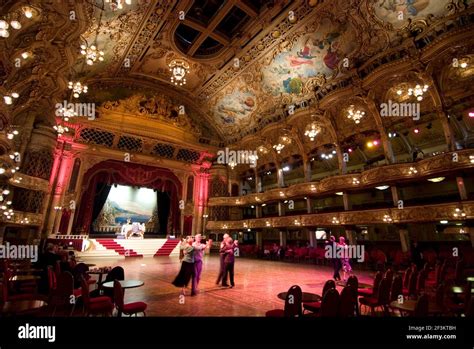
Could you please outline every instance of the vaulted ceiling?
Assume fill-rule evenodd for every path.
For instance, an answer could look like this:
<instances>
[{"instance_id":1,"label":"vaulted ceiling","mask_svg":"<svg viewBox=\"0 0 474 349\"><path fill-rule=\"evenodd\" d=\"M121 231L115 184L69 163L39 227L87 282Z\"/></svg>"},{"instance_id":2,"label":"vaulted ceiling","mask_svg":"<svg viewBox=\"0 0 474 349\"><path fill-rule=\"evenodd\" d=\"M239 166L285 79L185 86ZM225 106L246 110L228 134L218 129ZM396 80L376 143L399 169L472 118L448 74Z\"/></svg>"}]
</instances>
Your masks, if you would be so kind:
<instances>
[{"instance_id":1,"label":"vaulted ceiling","mask_svg":"<svg viewBox=\"0 0 474 349\"><path fill-rule=\"evenodd\" d=\"M123 9L113 8L113 1L90 0L83 2L64 2L64 8L56 11L66 14L71 8L77 11L80 34L79 40L68 43L76 61L64 75L67 80L81 80L90 87L86 100L101 104L106 102L130 99L136 94L148 99L164 95L169 103L179 106L184 105L191 120L207 137L219 142L234 143L257 130L288 107L313 98L317 88L343 79L354 74L354 70L375 55L400 44L407 35L407 27L417 21L426 25L452 13L452 7L463 3L468 6L472 1L444 0L418 0L410 1L388 0L302 0L294 1L272 0L267 1L253 0L132 0L130 5L123 3ZM170 80L169 63L174 59L184 59L190 67L185 86L175 86ZM79 44L94 45L105 52L104 61L90 66L86 64L80 54ZM11 1L1 0L0 7L13 6ZM339 106L333 106L334 112L340 112Z\"/></svg>"}]
</instances>

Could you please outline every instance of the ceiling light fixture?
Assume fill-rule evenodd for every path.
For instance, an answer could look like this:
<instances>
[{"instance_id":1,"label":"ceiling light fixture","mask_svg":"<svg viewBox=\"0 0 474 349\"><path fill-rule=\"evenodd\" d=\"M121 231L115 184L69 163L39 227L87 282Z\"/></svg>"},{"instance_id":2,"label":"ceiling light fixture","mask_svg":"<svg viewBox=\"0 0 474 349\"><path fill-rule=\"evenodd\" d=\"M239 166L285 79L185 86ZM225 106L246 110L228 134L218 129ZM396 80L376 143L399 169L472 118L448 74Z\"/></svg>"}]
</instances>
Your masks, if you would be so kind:
<instances>
[{"instance_id":1,"label":"ceiling light fixture","mask_svg":"<svg viewBox=\"0 0 474 349\"><path fill-rule=\"evenodd\" d=\"M68 86L69 89L72 89L73 93L73 95L75 98L79 98L80 94L84 93L84 94L88 92L88 88L86 85L82 85L79 81L75 82L69 81Z\"/></svg>"},{"instance_id":2,"label":"ceiling light fixture","mask_svg":"<svg viewBox=\"0 0 474 349\"><path fill-rule=\"evenodd\" d=\"M173 84L181 86L186 84L186 77L185 77L189 72L190 68L189 64L185 61L180 59L174 59L168 64L170 72L172 72L172 75L170 79Z\"/></svg>"},{"instance_id":3,"label":"ceiling light fixture","mask_svg":"<svg viewBox=\"0 0 474 349\"><path fill-rule=\"evenodd\" d=\"M356 123L354 124L359 124L361 120L365 115L365 112L361 111L362 110L355 109L355 107L354 105L350 105L349 109L347 111L347 118L354 121Z\"/></svg>"},{"instance_id":4,"label":"ceiling light fixture","mask_svg":"<svg viewBox=\"0 0 474 349\"><path fill-rule=\"evenodd\" d=\"M432 178L426 179L431 182L436 183L443 181L446 178L444 177L434 177L436 178Z\"/></svg>"},{"instance_id":5,"label":"ceiling light fixture","mask_svg":"<svg viewBox=\"0 0 474 349\"><path fill-rule=\"evenodd\" d=\"M80 46L82 55L85 56L87 65L93 65L95 62L100 61L100 62L104 61L104 53L103 51L98 49L95 45L93 45L89 46L84 44Z\"/></svg>"},{"instance_id":6,"label":"ceiling light fixture","mask_svg":"<svg viewBox=\"0 0 474 349\"><path fill-rule=\"evenodd\" d=\"M321 131L321 127L314 121L312 122L306 126L304 135L308 137L309 137L310 141L314 141L314 140L316 137Z\"/></svg>"},{"instance_id":7,"label":"ceiling light fixture","mask_svg":"<svg viewBox=\"0 0 474 349\"><path fill-rule=\"evenodd\" d=\"M389 186L387 185L383 185L381 186L377 186L376 189L381 190L385 190L389 188Z\"/></svg>"}]
</instances>

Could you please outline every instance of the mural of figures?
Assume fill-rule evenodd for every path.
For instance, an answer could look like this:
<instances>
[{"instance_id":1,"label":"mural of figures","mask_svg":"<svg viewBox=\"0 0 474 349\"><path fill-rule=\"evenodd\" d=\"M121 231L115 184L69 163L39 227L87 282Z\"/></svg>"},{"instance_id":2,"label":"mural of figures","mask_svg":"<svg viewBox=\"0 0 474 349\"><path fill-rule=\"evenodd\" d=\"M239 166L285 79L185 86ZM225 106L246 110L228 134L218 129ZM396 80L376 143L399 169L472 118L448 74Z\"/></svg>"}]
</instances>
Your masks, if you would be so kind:
<instances>
[{"instance_id":1,"label":"mural of figures","mask_svg":"<svg viewBox=\"0 0 474 349\"><path fill-rule=\"evenodd\" d=\"M436 15L440 15L446 11L446 6L449 2L449 0L378 0L374 8L377 17L384 22L388 22L392 24L395 29L402 27L407 24L409 19L415 19L425 17L429 14Z\"/></svg>"},{"instance_id":2,"label":"mural of figures","mask_svg":"<svg viewBox=\"0 0 474 349\"><path fill-rule=\"evenodd\" d=\"M321 25L316 32L302 36L293 46L290 50L279 53L274 59L263 71L263 82L265 91L275 96L281 93L294 94L301 94L306 79L322 74L329 78L337 73L337 69L340 62L343 58L354 49L355 41L352 34L342 25L336 26L327 19L322 21Z\"/></svg>"},{"instance_id":3,"label":"mural of figures","mask_svg":"<svg viewBox=\"0 0 474 349\"><path fill-rule=\"evenodd\" d=\"M215 112L219 117L223 124L235 124L238 120L246 118L256 109L256 98L254 94L250 92L237 89L231 93L225 96L218 101L214 109Z\"/></svg>"}]
</instances>

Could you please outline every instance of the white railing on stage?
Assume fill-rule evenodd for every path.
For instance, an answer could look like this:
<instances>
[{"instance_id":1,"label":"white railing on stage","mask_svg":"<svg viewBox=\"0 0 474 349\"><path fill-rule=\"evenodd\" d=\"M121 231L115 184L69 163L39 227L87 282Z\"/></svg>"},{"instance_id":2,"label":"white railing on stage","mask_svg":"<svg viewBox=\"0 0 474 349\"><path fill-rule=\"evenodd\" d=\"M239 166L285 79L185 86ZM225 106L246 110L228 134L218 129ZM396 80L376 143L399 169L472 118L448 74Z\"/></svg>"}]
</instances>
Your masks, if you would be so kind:
<instances>
[{"instance_id":1,"label":"white railing on stage","mask_svg":"<svg viewBox=\"0 0 474 349\"><path fill-rule=\"evenodd\" d=\"M48 238L53 239L88 239L89 237L89 235L74 235L56 234L52 234L48 236Z\"/></svg>"}]
</instances>

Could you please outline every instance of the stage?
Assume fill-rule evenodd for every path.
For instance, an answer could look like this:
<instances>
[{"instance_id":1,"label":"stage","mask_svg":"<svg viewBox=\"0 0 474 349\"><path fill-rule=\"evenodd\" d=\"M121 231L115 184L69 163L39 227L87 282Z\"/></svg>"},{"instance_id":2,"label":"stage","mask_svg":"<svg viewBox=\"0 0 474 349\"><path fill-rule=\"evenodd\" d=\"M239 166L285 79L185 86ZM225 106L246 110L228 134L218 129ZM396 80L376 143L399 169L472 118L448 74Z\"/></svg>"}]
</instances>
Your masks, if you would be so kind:
<instances>
[{"instance_id":1,"label":"stage","mask_svg":"<svg viewBox=\"0 0 474 349\"><path fill-rule=\"evenodd\" d=\"M126 239L104 238L92 238L88 237L83 244L83 251L77 253L80 258L116 258L139 257L168 256L175 256L179 255L179 239L156 239L150 238L144 239L134 238Z\"/></svg>"},{"instance_id":2,"label":"stage","mask_svg":"<svg viewBox=\"0 0 474 349\"><path fill-rule=\"evenodd\" d=\"M93 263L99 266L112 266L121 265L125 270L125 278L142 280L145 284L143 287L128 289L125 295L125 302L142 301L148 303L147 316L264 316L266 311L277 308L283 308L285 302L277 298L277 294L288 290L292 285L297 284L306 292L321 294L322 288L325 281L332 277L332 268L328 266L320 266L312 264L279 262L273 261L241 258L237 257L235 263L235 288L231 289L219 287L215 283L219 268L219 259L217 255L205 256L200 286L200 293L194 297L190 297L190 284L184 304L180 303L180 289L175 287L171 283L179 271L180 263L177 256L148 258L131 258L121 259L87 258L87 263ZM361 283L373 283L373 271L361 271L355 269L355 273Z\"/></svg>"}]
</instances>

